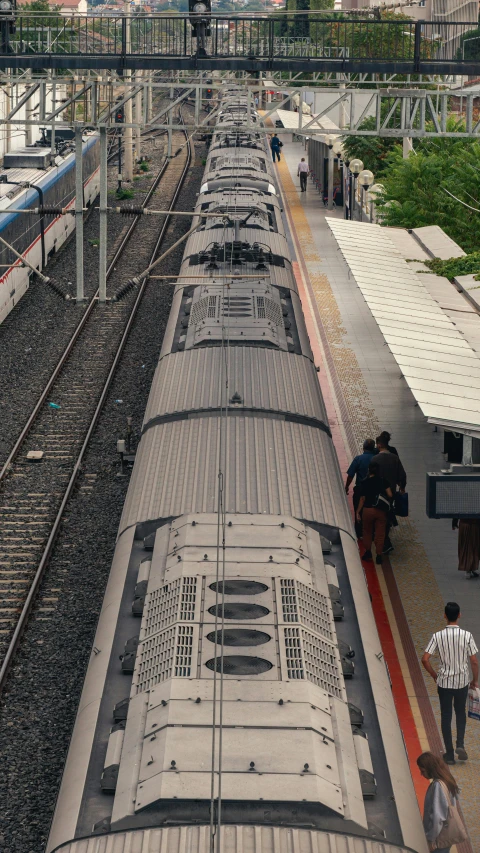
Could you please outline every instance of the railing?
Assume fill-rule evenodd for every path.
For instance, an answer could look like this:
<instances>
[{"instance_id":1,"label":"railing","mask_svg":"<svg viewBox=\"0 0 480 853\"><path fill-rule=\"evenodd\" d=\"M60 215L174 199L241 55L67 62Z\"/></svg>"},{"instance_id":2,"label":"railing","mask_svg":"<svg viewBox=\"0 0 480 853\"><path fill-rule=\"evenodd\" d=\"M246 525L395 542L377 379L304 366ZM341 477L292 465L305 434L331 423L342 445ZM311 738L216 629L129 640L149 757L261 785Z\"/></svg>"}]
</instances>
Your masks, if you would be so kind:
<instances>
[{"instance_id":1,"label":"railing","mask_svg":"<svg viewBox=\"0 0 480 853\"><path fill-rule=\"evenodd\" d=\"M68 57L79 58L71 67L108 67L112 65L128 67L160 67L172 59L175 68L188 67L188 61L194 60L203 67L227 67L224 61L234 60L233 68L291 68L288 62L300 63L303 68L313 70L393 70L406 72L471 73L480 72L480 37L478 41L478 52L472 60L472 46L465 58L462 43L477 26L476 22L439 23L390 18L385 20L328 18L306 12L293 15L211 17L205 43L205 53L199 51L188 16L135 15L130 18L119 16L70 16L18 13L14 25L0 19L0 67L40 67L39 60L51 67L68 67Z\"/></svg>"}]
</instances>

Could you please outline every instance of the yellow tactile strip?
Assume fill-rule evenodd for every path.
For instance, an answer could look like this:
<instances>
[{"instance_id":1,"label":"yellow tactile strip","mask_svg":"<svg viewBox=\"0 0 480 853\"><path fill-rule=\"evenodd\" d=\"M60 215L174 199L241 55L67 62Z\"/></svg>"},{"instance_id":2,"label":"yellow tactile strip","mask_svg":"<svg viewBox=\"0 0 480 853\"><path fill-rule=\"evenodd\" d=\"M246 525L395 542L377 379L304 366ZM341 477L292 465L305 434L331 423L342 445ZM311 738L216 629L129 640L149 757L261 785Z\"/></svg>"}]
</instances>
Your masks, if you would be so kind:
<instances>
[{"instance_id":1,"label":"yellow tactile strip","mask_svg":"<svg viewBox=\"0 0 480 853\"><path fill-rule=\"evenodd\" d=\"M354 351L346 340L346 332L337 303L327 276L318 270L322 260L317 251L310 227L286 163L283 158L277 167L288 209L302 255L301 261L313 292L323 333L334 370L330 372L333 385L337 379L340 386L343 429L352 457L362 445L365 436L378 434L380 426ZM420 658L433 631L439 626L444 605L434 574L415 524L409 519L402 519L394 534L395 550L392 562L396 581L417 654ZM467 746L470 758L467 763L455 765L455 774L462 789L462 808L469 832L473 853L480 853L480 724L469 721L467 727ZM434 682L428 677L426 684L438 726L440 726L440 713ZM421 720L417 703L412 701L412 710L416 719ZM392 625L396 640L399 639L397 625ZM421 743L425 737L420 733Z\"/></svg>"}]
</instances>

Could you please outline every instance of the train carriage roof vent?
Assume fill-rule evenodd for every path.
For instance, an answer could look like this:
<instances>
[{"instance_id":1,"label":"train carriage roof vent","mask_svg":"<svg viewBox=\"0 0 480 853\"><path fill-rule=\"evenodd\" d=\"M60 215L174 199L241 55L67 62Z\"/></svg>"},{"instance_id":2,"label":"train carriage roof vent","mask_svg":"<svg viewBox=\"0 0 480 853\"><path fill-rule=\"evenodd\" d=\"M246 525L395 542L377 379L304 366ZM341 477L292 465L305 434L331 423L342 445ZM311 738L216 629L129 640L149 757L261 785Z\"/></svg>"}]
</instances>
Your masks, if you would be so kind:
<instances>
[{"instance_id":1,"label":"train carriage roof vent","mask_svg":"<svg viewBox=\"0 0 480 853\"><path fill-rule=\"evenodd\" d=\"M50 166L52 157L50 149L32 146L18 149L4 154L4 168L25 169L40 169L44 170Z\"/></svg>"},{"instance_id":2,"label":"train carriage roof vent","mask_svg":"<svg viewBox=\"0 0 480 853\"><path fill-rule=\"evenodd\" d=\"M110 832L111 826L111 817L106 817L98 821L94 824L91 831L95 834L105 834Z\"/></svg>"},{"instance_id":3,"label":"train carriage roof vent","mask_svg":"<svg viewBox=\"0 0 480 853\"><path fill-rule=\"evenodd\" d=\"M357 706L350 702L349 701L348 707L350 718L351 725L361 727L364 721L364 715L362 710Z\"/></svg>"},{"instance_id":4,"label":"train carriage roof vent","mask_svg":"<svg viewBox=\"0 0 480 853\"><path fill-rule=\"evenodd\" d=\"M373 768L367 735L359 729L353 731L355 751L356 755L360 778L362 792L364 799L370 799L375 797L377 788L376 782L373 771Z\"/></svg>"},{"instance_id":5,"label":"train carriage roof vent","mask_svg":"<svg viewBox=\"0 0 480 853\"><path fill-rule=\"evenodd\" d=\"M251 629L232 628L210 632L206 638L211 642L221 644L225 646L239 646L248 647L262 645L270 641L272 636L264 632Z\"/></svg>"},{"instance_id":6,"label":"train carriage roof vent","mask_svg":"<svg viewBox=\"0 0 480 853\"><path fill-rule=\"evenodd\" d=\"M145 551L153 551L155 541L155 537L156 533L154 532L144 538L143 542L144 546Z\"/></svg>"},{"instance_id":7,"label":"train carriage roof vent","mask_svg":"<svg viewBox=\"0 0 480 853\"><path fill-rule=\"evenodd\" d=\"M332 549L332 542L325 537L321 535L320 537L321 541L322 551L325 555L331 553Z\"/></svg>"},{"instance_id":8,"label":"train carriage roof vent","mask_svg":"<svg viewBox=\"0 0 480 853\"><path fill-rule=\"evenodd\" d=\"M210 584L210 588L214 591L218 590L220 593L224 593L226 595L256 595L267 591L269 587L265 584L251 579L239 580L233 579L229 580L221 581Z\"/></svg>"},{"instance_id":9,"label":"train carriage roof vent","mask_svg":"<svg viewBox=\"0 0 480 853\"><path fill-rule=\"evenodd\" d=\"M261 658L255 657L236 655L228 655L223 657L223 673L226 675L240 676L241 675L257 675L266 672L271 669L273 665L270 661ZM208 669L218 672L222 672L222 659L219 657L207 661L206 665Z\"/></svg>"},{"instance_id":10,"label":"train carriage roof vent","mask_svg":"<svg viewBox=\"0 0 480 853\"><path fill-rule=\"evenodd\" d=\"M237 602L233 602L211 606L208 612L213 615L224 616L225 619L229 619L237 621L245 620L249 620L261 618L269 614L269 609L261 605L251 603Z\"/></svg>"}]
</instances>

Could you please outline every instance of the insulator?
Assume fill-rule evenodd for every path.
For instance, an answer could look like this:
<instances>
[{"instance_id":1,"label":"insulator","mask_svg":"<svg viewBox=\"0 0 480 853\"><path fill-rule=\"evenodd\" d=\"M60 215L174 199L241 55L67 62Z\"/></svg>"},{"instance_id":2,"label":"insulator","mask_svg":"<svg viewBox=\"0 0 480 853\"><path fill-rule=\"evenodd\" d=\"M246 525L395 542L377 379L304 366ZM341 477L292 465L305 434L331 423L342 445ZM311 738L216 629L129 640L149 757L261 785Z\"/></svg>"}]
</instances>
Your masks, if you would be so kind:
<instances>
[{"instance_id":1,"label":"insulator","mask_svg":"<svg viewBox=\"0 0 480 853\"><path fill-rule=\"evenodd\" d=\"M144 208L140 207L127 206L127 207L116 208L116 212L124 216L133 216L142 215L146 212Z\"/></svg>"}]
</instances>

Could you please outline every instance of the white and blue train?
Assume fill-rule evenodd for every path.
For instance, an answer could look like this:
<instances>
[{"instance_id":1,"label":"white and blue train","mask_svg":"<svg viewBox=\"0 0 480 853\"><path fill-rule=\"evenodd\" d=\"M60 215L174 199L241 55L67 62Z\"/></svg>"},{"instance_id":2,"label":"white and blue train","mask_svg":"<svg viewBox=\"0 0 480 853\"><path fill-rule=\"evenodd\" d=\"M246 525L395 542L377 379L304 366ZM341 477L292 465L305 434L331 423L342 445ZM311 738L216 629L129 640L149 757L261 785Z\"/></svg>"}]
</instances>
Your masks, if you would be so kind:
<instances>
[{"instance_id":1,"label":"white and blue train","mask_svg":"<svg viewBox=\"0 0 480 853\"><path fill-rule=\"evenodd\" d=\"M62 245L75 228L75 217L62 215L45 217L34 213L27 215L13 211L44 207L73 209L75 202L75 162L74 143L66 141L53 161L49 146L42 143L30 146L5 155L3 168L0 174L0 237L9 244L35 268L41 271L48 261ZM1 241L0 249L0 324L28 289L33 272ZM84 206L88 207L99 193L99 135L92 133L85 136L83 144Z\"/></svg>"}]
</instances>

